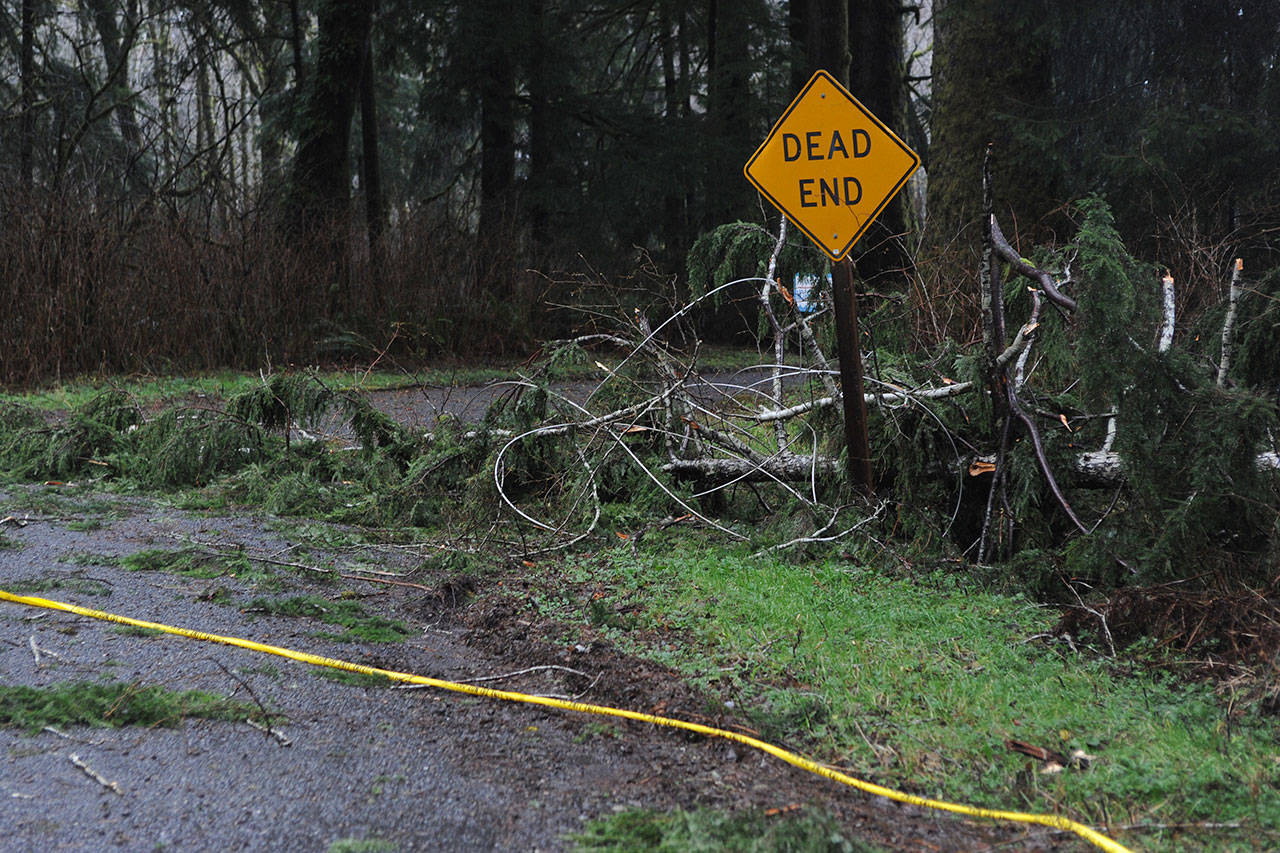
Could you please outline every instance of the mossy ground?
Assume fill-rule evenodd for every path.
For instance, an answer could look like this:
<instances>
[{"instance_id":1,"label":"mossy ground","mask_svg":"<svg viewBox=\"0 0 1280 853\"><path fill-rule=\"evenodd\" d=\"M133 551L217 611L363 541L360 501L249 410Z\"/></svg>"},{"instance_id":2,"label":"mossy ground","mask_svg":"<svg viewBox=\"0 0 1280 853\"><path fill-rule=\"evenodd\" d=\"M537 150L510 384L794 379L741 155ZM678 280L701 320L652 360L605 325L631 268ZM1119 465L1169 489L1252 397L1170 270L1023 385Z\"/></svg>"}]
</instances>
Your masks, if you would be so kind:
<instances>
[{"instance_id":1,"label":"mossy ground","mask_svg":"<svg viewBox=\"0 0 1280 853\"><path fill-rule=\"evenodd\" d=\"M0 725L19 728L34 734L46 727L63 728L78 725L109 727L134 726L174 726L187 717L232 721L254 719L261 714L254 706L202 691L172 691L160 686L119 683L75 682L46 687L0 685Z\"/></svg>"}]
</instances>

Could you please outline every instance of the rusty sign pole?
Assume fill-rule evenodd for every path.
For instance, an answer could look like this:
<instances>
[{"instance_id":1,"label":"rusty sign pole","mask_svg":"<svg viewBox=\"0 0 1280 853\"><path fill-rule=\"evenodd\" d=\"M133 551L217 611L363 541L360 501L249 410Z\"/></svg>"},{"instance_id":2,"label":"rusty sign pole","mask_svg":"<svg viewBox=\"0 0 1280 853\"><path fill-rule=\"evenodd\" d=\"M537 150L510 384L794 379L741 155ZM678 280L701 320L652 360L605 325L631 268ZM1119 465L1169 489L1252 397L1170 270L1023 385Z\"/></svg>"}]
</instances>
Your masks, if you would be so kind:
<instances>
[{"instance_id":1,"label":"rusty sign pole","mask_svg":"<svg viewBox=\"0 0 1280 853\"><path fill-rule=\"evenodd\" d=\"M839 365L841 382L848 474L854 486L869 494L874 491L871 466L866 409L863 386L863 370L858 327L857 302L854 286L854 267L847 257L833 264L832 279Z\"/></svg>"}]
</instances>

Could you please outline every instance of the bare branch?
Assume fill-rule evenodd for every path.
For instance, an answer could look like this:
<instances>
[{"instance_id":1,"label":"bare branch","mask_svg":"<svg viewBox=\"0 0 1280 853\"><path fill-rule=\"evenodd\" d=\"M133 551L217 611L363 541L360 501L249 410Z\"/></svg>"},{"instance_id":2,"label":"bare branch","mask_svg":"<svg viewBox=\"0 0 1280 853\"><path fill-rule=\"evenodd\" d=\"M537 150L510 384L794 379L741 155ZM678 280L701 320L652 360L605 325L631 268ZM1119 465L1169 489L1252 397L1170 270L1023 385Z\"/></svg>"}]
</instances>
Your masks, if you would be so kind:
<instances>
[{"instance_id":1,"label":"bare branch","mask_svg":"<svg viewBox=\"0 0 1280 853\"><path fill-rule=\"evenodd\" d=\"M1241 293L1239 282L1243 268L1243 262L1242 258L1236 258L1229 290L1228 308L1223 324L1221 340L1221 352L1217 378L1217 387L1224 387L1231 364L1234 326Z\"/></svg>"},{"instance_id":2,"label":"bare branch","mask_svg":"<svg viewBox=\"0 0 1280 853\"><path fill-rule=\"evenodd\" d=\"M1077 302L1061 293L1050 274L1033 266L1019 255L1006 240L996 220L991 218L991 235L994 248L1006 262L1010 263L1013 269L1026 277L1036 281L1050 300L1064 309L1073 313L1077 311Z\"/></svg>"},{"instance_id":3,"label":"bare branch","mask_svg":"<svg viewBox=\"0 0 1280 853\"><path fill-rule=\"evenodd\" d=\"M1162 325L1158 345L1158 352L1167 353L1172 345L1175 328L1175 298L1174 279L1167 274L1161 279L1162 291Z\"/></svg>"}]
</instances>

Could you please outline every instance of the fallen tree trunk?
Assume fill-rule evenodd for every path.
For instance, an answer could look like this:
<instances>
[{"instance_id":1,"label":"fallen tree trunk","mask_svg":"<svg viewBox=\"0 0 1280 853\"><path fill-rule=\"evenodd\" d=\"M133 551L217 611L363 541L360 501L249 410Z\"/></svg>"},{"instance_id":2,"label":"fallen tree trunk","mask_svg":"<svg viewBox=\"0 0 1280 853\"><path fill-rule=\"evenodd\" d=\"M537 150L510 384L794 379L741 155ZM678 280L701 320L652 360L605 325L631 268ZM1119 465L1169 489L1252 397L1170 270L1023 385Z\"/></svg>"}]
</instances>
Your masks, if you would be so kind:
<instances>
[{"instance_id":1,"label":"fallen tree trunk","mask_svg":"<svg viewBox=\"0 0 1280 853\"><path fill-rule=\"evenodd\" d=\"M706 458L683 460L674 460L663 465L661 470L679 477L725 481L755 482L808 480L815 476L826 478L835 475L837 471L837 461L832 458L795 455L790 453L759 461L723 458Z\"/></svg>"}]
</instances>

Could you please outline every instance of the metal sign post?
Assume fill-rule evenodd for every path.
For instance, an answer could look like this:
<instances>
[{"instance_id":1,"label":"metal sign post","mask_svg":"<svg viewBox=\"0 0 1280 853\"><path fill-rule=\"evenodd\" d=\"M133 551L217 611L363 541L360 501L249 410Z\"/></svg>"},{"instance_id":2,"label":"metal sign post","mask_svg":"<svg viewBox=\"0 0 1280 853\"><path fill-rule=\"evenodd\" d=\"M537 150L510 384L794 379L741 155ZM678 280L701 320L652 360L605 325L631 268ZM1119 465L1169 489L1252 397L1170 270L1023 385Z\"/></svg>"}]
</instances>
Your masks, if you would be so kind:
<instances>
[{"instance_id":1,"label":"metal sign post","mask_svg":"<svg viewBox=\"0 0 1280 853\"><path fill-rule=\"evenodd\" d=\"M849 474L855 485L870 492L872 486L853 269L846 255L919 165L919 157L826 71L818 70L792 102L743 169L748 180L832 259L836 320Z\"/></svg>"}]
</instances>

